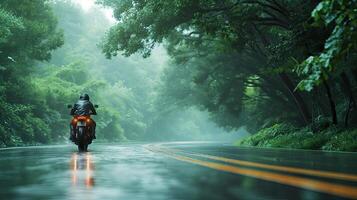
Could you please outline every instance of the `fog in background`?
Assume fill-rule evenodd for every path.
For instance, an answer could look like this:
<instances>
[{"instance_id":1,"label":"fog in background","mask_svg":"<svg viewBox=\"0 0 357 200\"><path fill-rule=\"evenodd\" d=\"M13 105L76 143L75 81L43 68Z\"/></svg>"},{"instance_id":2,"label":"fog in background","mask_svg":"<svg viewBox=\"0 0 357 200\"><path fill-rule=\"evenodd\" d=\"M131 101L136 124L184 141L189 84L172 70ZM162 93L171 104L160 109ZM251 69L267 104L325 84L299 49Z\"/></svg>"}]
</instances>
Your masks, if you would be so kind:
<instances>
[{"instance_id":1,"label":"fog in background","mask_svg":"<svg viewBox=\"0 0 357 200\"><path fill-rule=\"evenodd\" d=\"M170 60L163 45L156 47L149 58L144 59L140 54L127 57L119 55L109 60L105 58L98 46L106 32L115 21L111 16L111 10L94 4L93 1L56 1L53 5L54 12L58 19L58 27L64 31L64 45L53 52L51 61L48 63L53 67L43 66L37 77L42 78L57 70L55 77L59 74L61 79L76 85L77 90L73 89L68 99L75 101L81 92L87 92L92 98L92 102L100 105L96 119L98 124L98 140L156 140L160 141L175 140L226 140L233 141L247 133L243 130L229 133L215 125L209 118L209 114L205 111L201 111L194 107L187 106L169 105L162 101L164 95L159 87L163 84L161 77L164 70L170 66Z\"/></svg>"},{"instance_id":2,"label":"fog in background","mask_svg":"<svg viewBox=\"0 0 357 200\"><path fill-rule=\"evenodd\" d=\"M102 0L54 0L42 1L2 0L0 6L0 112L6 114L0 116L0 147L68 142L70 114L67 105L76 102L80 94L88 93L94 103L101 105L95 118L97 124L98 142L190 140L227 140L234 142L247 131L254 134L246 139L250 145L284 147L289 146L308 148L322 148L323 144L341 133L341 141L351 141L349 131L355 129L357 117L355 92L357 83L356 56L356 43L355 24L349 22L357 17L344 14L354 10L354 4L348 1L339 3L327 1L322 3L306 1L286 2L271 1L264 3L249 2L241 4L230 1L180 1L154 0L136 1ZM327 138L314 134L328 131ZM265 17L274 15L273 19ZM269 142L272 138L278 140Z\"/></svg>"}]
</instances>

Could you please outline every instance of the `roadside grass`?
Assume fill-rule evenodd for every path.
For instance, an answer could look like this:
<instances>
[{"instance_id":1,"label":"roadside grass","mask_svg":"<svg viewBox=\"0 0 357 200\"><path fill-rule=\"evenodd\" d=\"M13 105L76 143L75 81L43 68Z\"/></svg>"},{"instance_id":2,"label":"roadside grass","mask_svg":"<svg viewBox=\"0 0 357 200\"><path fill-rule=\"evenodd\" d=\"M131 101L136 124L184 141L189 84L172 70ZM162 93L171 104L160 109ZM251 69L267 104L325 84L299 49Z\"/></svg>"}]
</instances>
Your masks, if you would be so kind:
<instances>
[{"instance_id":1,"label":"roadside grass","mask_svg":"<svg viewBox=\"0 0 357 200\"><path fill-rule=\"evenodd\" d=\"M344 151L357 151L357 129L353 129L355 130L350 130L344 131L339 134L333 135L330 139L322 148L324 150Z\"/></svg>"},{"instance_id":2,"label":"roadside grass","mask_svg":"<svg viewBox=\"0 0 357 200\"><path fill-rule=\"evenodd\" d=\"M256 134L249 136L238 141L235 144L239 146L270 147L279 148L306 149L318 150L341 151L357 151L357 129L343 129L338 127L332 126L321 131L313 132L310 127L307 127L300 129L288 124L276 124L268 128L265 128L261 130Z\"/></svg>"}]
</instances>

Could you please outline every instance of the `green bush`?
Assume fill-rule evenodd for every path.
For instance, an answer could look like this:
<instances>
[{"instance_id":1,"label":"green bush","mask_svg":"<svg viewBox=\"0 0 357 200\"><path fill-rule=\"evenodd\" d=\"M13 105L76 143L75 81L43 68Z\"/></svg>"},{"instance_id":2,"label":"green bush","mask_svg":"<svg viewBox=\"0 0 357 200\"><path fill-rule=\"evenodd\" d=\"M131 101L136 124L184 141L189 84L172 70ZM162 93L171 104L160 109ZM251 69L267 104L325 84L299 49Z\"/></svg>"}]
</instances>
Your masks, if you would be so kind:
<instances>
[{"instance_id":1,"label":"green bush","mask_svg":"<svg viewBox=\"0 0 357 200\"><path fill-rule=\"evenodd\" d=\"M313 132L311 127L307 127L300 129L298 129L290 125L284 124L275 124L274 126L260 130L257 134L250 136L239 141L237 143L238 146L249 146L266 147L283 148L306 149L321 150L344 151L357 151L357 129L345 130L335 126L332 126L328 128L318 132Z\"/></svg>"},{"instance_id":2,"label":"green bush","mask_svg":"<svg viewBox=\"0 0 357 200\"><path fill-rule=\"evenodd\" d=\"M297 130L294 126L287 124L276 124L271 127L262 129L256 134L242 140L238 142L239 145L246 146L269 146L269 142L270 140L279 136L291 133Z\"/></svg>"},{"instance_id":3,"label":"green bush","mask_svg":"<svg viewBox=\"0 0 357 200\"><path fill-rule=\"evenodd\" d=\"M321 148L324 150L343 151L357 151L357 129L352 129L354 130L347 130L340 133L332 136L328 142Z\"/></svg>"}]
</instances>

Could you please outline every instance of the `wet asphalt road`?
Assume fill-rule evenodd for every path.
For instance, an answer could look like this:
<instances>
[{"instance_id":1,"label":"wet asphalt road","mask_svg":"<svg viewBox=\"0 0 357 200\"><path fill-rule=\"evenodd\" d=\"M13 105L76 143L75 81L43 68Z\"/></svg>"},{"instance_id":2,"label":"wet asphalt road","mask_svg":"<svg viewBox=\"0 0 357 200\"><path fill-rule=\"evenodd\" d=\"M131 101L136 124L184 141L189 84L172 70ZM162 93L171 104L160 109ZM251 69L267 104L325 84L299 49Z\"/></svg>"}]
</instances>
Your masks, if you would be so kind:
<instances>
[{"instance_id":1,"label":"wet asphalt road","mask_svg":"<svg viewBox=\"0 0 357 200\"><path fill-rule=\"evenodd\" d=\"M357 198L357 153L331 153L316 151L302 151L248 148L238 148L228 144L218 143L185 143L108 145L95 143L89 147L90 151L86 153L78 153L75 145L33 147L5 149L0 150L0 199L97 199L211 199L332 199Z\"/></svg>"}]
</instances>

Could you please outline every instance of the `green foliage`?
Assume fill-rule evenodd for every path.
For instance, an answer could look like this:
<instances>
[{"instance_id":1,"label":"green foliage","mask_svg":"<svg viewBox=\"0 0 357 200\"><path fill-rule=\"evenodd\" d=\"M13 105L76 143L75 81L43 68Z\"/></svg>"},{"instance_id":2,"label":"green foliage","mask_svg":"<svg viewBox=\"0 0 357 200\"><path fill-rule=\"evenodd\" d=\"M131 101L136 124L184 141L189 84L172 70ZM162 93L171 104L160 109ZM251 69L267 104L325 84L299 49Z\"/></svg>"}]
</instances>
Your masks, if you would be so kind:
<instances>
[{"instance_id":1,"label":"green foliage","mask_svg":"<svg viewBox=\"0 0 357 200\"><path fill-rule=\"evenodd\" d=\"M146 58L157 43L164 43L171 58L171 67L164 72L162 85L160 91L163 105L174 104L187 107L194 106L209 112L213 120L219 125L229 130L233 130L245 125L251 132L277 123L288 122L297 126L306 125L314 121L314 117L323 115L327 119L326 113L332 113L333 119L344 118L348 122L348 115L342 105L346 105L346 98L339 98L344 94L349 93L350 102L355 102L351 93L353 84L349 83L350 76L342 84L336 79L341 73L351 69L355 52L355 1L324 1L320 3L315 1L266 1L261 0L244 2L225 1L189 1L181 0L159 1L155 0L143 1L131 1L99 0L103 5L112 7L118 22L108 32L101 45L103 51L109 59L119 53L128 56L138 52ZM322 80L326 84L321 89L319 84ZM350 118L355 119L357 114L351 113ZM333 100L334 96L339 96L338 101ZM296 87L308 92L300 92ZM326 81L331 76L331 83ZM326 111L329 106L332 111Z\"/></svg>"},{"instance_id":2,"label":"green foliage","mask_svg":"<svg viewBox=\"0 0 357 200\"><path fill-rule=\"evenodd\" d=\"M101 37L110 25L104 14L95 9L85 12L76 5L70 2L58 2L53 5L55 12L59 18L59 24L64 30L66 42L64 46L53 54L53 59L50 61L59 68L55 76L61 79L66 83L71 83L72 86L61 83L64 86L58 90L60 91L72 89L71 97L77 97L79 93L85 91L94 99L94 103L101 104L96 117L98 130L97 139L107 141L122 141L128 139L132 140L143 138L148 123L145 118L144 113L148 115L149 101L142 101L142 99L151 100L152 84L155 72L150 66L154 66L157 64L152 61L143 62L142 58L138 57L130 59L117 59L110 61L106 60L97 47ZM77 99L70 99L65 104L72 103ZM142 65L148 69L141 69ZM46 73L40 77L42 80ZM59 98L53 101L61 101Z\"/></svg>"},{"instance_id":3,"label":"green foliage","mask_svg":"<svg viewBox=\"0 0 357 200\"><path fill-rule=\"evenodd\" d=\"M270 146L270 140L280 137L282 135L287 135L292 133L298 130L294 127L290 125L284 124L276 124L271 127L262 129L257 133L252 136L245 139L239 142L239 145L246 146L257 146L261 147L266 146Z\"/></svg>"},{"instance_id":4,"label":"green foliage","mask_svg":"<svg viewBox=\"0 0 357 200\"><path fill-rule=\"evenodd\" d=\"M29 74L33 69L33 65L34 61L49 60L52 51L63 44L63 35L56 27L57 22L47 2L40 0L28 1L8 0L0 1L0 95L0 109L2 113L0 123L1 146L9 146L39 142L44 143L52 141L51 132L48 124L40 110L46 110L46 107L41 106L41 97L36 95Z\"/></svg>"},{"instance_id":5,"label":"green foliage","mask_svg":"<svg viewBox=\"0 0 357 200\"><path fill-rule=\"evenodd\" d=\"M102 102L106 102L98 95L100 90L105 90L108 86L105 81L94 80L89 78L89 74L85 71L86 67L83 63L73 63L66 66L57 67L55 66L47 66L43 74L34 79L33 78L33 83L36 87L38 92L43 95L41 97L48 108L47 112L47 118L52 119L50 123L51 127L50 132L57 135L57 140L67 138L68 134L68 124L70 119L69 112L66 107L67 104L71 104L77 100L79 94L84 93L94 94L91 95L93 103ZM97 132L106 134L98 134L98 139L113 141L126 139L123 135L123 131L119 123L120 121L120 116L119 112L112 111L107 108L105 103L98 110L99 115L92 117L96 120L97 126Z\"/></svg>"},{"instance_id":6,"label":"green foliage","mask_svg":"<svg viewBox=\"0 0 357 200\"><path fill-rule=\"evenodd\" d=\"M5 57L10 56L18 62L23 59L49 60L51 56L51 51L57 48L63 44L63 36L62 32L56 29L57 21L49 5L46 1L38 0L31 1L11 0L5 0L0 3L1 8L5 9L9 16L8 21L11 20L13 25L12 26L16 25L17 29L13 30L10 35L9 31L8 31L6 43L3 42L0 48L2 53L0 63L5 62Z\"/></svg>"},{"instance_id":7,"label":"green foliage","mask_svg":"<svg viewBox=\"0 0 357 200\"><path fill-rule=\"evenodd\" d=\"M189 20L195 9L197 2L195 1L156 1L142 2L122 1L102 0L101 3L115 7L114 16L121 22L125 22L113 26L108 33L105 41L102 45L103 50L108 58L116 56L118 51L123 51L126 56L131 55L136 52L140 51L144 57L148 57L156 42L161 42L167 34L171 32L171 29L187 20ZM190 12L191 12L190 16L185 16Z\"/></svg>"},{"instance_id":8,"label":"green foliage","mask_svg":"<svg viewBox=\"0 0 357 200\"><path fill-rule=\"evenodd\" d=\"M95 118L98 125L98 138L109 141L122 140L167 139L180 138L191 139L204 133L222 132L223 130L208 126L206 115L218 125L230 131L245 126L251 132L263 129L242 143L249 145L318 149L325 144L332 149L342 145L344 139L352 139L344 133L339 135L335 141L329 137L341 133L329 129L331 113L346 125L354 125L357 118L355 96L357 80L356 61L356 1L286 1L260 0L243 2L227 0L219 1L157 0L137 1L97 0L102 4L113 8L117 23L111 24L101 12L94 8L85 12L71 1L42 1L2 0L0 6L0 111L7 113L0 117L0 146L23 144L44 143L63 141L67 136L69 116L65 105L75 102L80 92L89 93L94 103L100 104L99 115ZM99 42L105 56L101 55L97 46ZM313 123L307 128L300 128L305 123ZM296 85L303 91L295 90ZM131 57L125 58L118 53ZM140 53L146 60L135 53Z\"/></svg>"},{"instance_id":9,"label":"green foliage","mask_svg":"<svg viewBox=\"0 0 357 200\"><path fill-rule=\"evenodd\" d=\"M296 70L298 74L305 78L299 83L298 87L303 90L311 91L313 87L320 84L323 79L328 79L329 73L335 71L338 65L342 60L347 59L351 51L355 51L357 43L357 36L356 32L357 26L357 1L353 0L346 0L336 1L324 0L318 4L312 13L312 17L313 17L317 26L334 27L329 37L325 42L323 51L317 55L308 57ZM344 68L348 68L346 65Z\"/></svg>"},{"instance_id":10,"label":"green foliage","mask_svg":"<svg viewBox=\"0 0 357 200\"><path fill-rule=\"evenodd\" d=\"M162 95L166 105L172 103L188 106L195 106L210 113L212 119L221 126L229 130L234 130L244 125L249 125L249 129L256 129L265 124L282 120L288 120L296 124L302 123L297 112L282 116L276 112L272 112L268 109L261 110L266 104L273 108L291 111L297 108L291 102L296 96L291 97L294 88L286 89L286 85L280 81L277 74L291 70L295 62L292 62L296 56L302 57L298 41L294 39L303 25L302 21L307 21L314 6L313 2L300 5L301 2L292 3L254 1L245 3L228 1L156 1L136 2L130 1L120 2L109 0L102 0L101 3L114 8L115 16L120 23L114 25L103 40L102 49L107 57L115 56L120 52L127 56L139 52L145 57L149 55L152 48L158 43L164 43L172 60L173 68L166 71L163 77ZM244 94L248 88L255 88L255 95ZM249 118L256 113L261 113L258 119ZM161 10L159 15L156 10ZM299 5L298 9L293 8Z\"/></svg>"},{"instance_id":11,"label":"green foliage","mask_svg":"<svg viewBox=\"0 0 357 200\"><path fill-rule=\"evenodd\" d=\"M20 30L24 28L21 19L18 18L12 14L0 7L0 25L1 23L0 32L0 44L3 43L4 43L12 36L14 32Z\"/></svg>"},{"instance_id":12,"label":"green foliage","mask_svg":"<svg viewBox=\"0 0 357 200\"><path fill-rule=\"evenodd\" d=\"M289 125L283 124L276 124L274 126L260 130L257 134L247 137L235 143L239 146L247 146L268 147L283 148L306 149L322 150L339 151L357 151L357 145L356 140L357 134L356 129L343 130L343 129L337 127L333 127L314 133L308 128L298 129Z\"/></svg>"},{"instance_id":13,"label":"green foliage","mask_svg":"<svg viewBox=\"0 0 357 200\"><path fill-rule=\"evenodd\" d=\"M55 82L64 86L57 90L73 90L77 92L74 97L78 96L80 91L87 91L100 107L98 111L99 115L95 117L99 129L96 137L100 140L115 141L132 140L146 140L170 138L181 138L180 134L175 134L180 130L185 129L187 124L182 123L182 118L178 111L183 109L169 104L162 105L162 98L159 94L158 87L160 83L160 74L165 66L166 52L161 48L156 48L152 56L144 60L140 55L133 55L128 58L120 56L108 61L101 53L97 46L105 32L111 25L103 14L96 8L85 12L70 2L59 2L53 5L54 11L58 17L59 25L64 30L66 42L63 47L54 53L51 62L57 67L51 68L47 72L56 71L56 75L50 75L61 79L61 81L49 80L53 86ZM200 128L207 124L208 119L196 118L198 110L187 112L185 116L192 126ZM41 73L39 79L46 80L49 73ZM63 101L56 97L52 102ZM86 83L95 83L99 83L88 86ZM67 103L71 103L75 100L67 100ZM218 129L204 132L210 133ZM74 85L67 85L68 81Z\"/></svg>"},{"instance_id":14,"label":"green foliage","mask_svg":"<svg viewBox=\"0 0 357 200\"><path fill-rule=\"evenodd\" d=\"M357 129L353 129L351 130L347 130L343 131L340 133L332 136L330 140L322 147L323 150L338 151L357 151Z\"/></svg>"}]
</instances>

